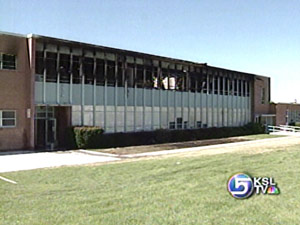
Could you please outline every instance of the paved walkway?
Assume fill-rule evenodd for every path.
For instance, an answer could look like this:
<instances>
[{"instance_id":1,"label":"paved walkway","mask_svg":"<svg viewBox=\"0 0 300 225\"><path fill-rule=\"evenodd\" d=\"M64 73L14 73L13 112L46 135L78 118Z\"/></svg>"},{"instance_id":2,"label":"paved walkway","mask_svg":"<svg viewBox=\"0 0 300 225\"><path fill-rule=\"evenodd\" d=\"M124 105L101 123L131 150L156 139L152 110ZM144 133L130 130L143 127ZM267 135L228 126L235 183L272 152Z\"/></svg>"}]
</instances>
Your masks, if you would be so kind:
<instances>
[{"instance_id":1,"label":"paved walkway","mask_svg":"<svg viewBox=\"0 0 300 225\"><path fill-rule=\"evenodd\" d=\"M60 152L33 153L12 155L0 155L0 173L25 170L72 165L79 165L92 163L111 162L124 159L144 157L150 157L174 154L186 154L209 155L246 151L250 153L261 153L267 151L272 147L271 149L282 148L292 145L300 145L300 137L284 137L241 142L222 144L198 147L150 152L127 155L116 155L98 152L83 150Z\"/></svg>"},{"instance_id":2,"label":"paved walkway","mask_svg":"<svg viewBox=\"0 0 300 225\"><path fill-rule=\"evenodd\" d=\"M66 152L54 152L34 153L11 155L4 155L0 156L0 173L24 170L28 170L42 168L63 166L70 165L79 165L92 163L105 162L115 161L120 159L116 157L103 156L99 155L93 155L72 151Z\"/></svg>"}]
</instances>

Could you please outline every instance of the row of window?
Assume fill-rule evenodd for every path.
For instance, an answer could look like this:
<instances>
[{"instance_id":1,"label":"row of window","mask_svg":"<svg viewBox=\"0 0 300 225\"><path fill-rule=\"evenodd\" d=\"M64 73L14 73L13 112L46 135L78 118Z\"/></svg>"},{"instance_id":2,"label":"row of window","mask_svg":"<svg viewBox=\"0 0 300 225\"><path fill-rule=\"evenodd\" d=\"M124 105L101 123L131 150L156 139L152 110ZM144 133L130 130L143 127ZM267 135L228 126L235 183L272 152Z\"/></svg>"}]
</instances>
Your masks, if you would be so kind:
<instances>
[{"instance_id":1,"label":"row of window","mask_svg":"<svg viewBox=\"0 0 300 225\"><path fill-rule=\"evenodd\" d=\"M0 128L11 127L15 127L16 125L16 112L11 110L0 110Z\"/></svg>"},{"instance_id":2,"label":"row of window","mask_svg":"<svg viewBox=\"0 0 300 225\"><path fill-rule=\"evenodd\" d=\"M242 96L249 96L249 83L244 80L232 79L215 76L213 80L211 77L207 80L207 75L201 74L201 70L187 73L185 70L167 69L162 69L149 65L136 65L128 62L125 69L122 62L99 59L94 60L94 58L87 57L81 58L79 56L64 54L59 54L51 52L42 52L36 51L36 67L37 81L43 81L45 75L46 82L57 82L59 73L59 83L70 83L72 78L72 83L77 84L81 83L90 84L102 85L124 87L126 82L127 87L148 88L153 88L157 89L185 91L211 93L214 86L214 93L224 95L232 94ZM82 74L84 74L84 82L83 78Z\"/></svg>"},{"instance_id":3,"label":"row of window","mask_svg":"<svg viewBox=\"0 0 300 225\"><path fill-rule=\"evenodd\" d=\"M182 118L177 118L176 120L176 124L175 122L169 122L169 129L188 129L188 121L184 121L184 123ZM207 124L202 124L202 122L201 121L197 121L196 124L196 128L207 128Z\"/></svg>"},{"instance_id":4,"label":"row of window","mask_svg":"<svg viewBox=\"0 0 300 225\"><path fill-rule=\"evenodd\" d=\"M16 70L16 56L14 55L2 53L0 53L0 69L15 70Z\"/></svg>"}]
</instances>

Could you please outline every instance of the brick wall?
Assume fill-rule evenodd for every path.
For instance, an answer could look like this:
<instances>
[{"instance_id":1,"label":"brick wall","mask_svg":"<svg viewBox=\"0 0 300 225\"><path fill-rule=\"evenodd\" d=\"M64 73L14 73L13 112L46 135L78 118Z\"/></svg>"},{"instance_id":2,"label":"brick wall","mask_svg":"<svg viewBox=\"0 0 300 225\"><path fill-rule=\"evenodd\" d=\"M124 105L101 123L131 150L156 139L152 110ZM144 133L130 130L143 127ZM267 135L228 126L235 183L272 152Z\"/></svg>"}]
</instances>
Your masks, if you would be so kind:
<instances>
[{"instance_id":1,"label":"brick wall","mask_svg":"<svg viewBox=\"0 0 300 225\"><path fill-rule=\"evenodd\" d=\"M0 70L0 110L16 110L16 127L10 128L0 128L0 150L19 149L31 148L33 147L31 131L32 129L32 119L27 118L27 110L32 108L31 88L32 90L31 72L29 64L29 58L27 44L27 39L24 37L13 36L1 34L0 37L0 52L17 55L17 66L16 70ZM33 113L31 110L31 117L33 117Z\"/></svg>"}]
</instances>

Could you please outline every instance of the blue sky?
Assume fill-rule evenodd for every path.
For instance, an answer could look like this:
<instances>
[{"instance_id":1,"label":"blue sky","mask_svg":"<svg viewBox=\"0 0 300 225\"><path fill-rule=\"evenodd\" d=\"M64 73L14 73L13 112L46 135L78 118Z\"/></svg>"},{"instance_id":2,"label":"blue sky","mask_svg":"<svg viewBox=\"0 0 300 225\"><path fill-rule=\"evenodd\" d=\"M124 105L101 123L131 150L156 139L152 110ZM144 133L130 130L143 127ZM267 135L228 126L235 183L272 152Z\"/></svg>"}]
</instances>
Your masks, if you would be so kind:
<instances>
[{"instance_id":1,"label":"blue sky","mask_svg":"<svg viewBox=\"0 0 300 225\"><path fill-rule=\"evenodd\" d=\"M186 1L178 0L152 1L134 0L45 0L0 0L0 31L12 32L24 34L32 33L125 49L200 62L204 62L214 66L263 75L271 77L272 85L272 100L278 102L291 102L297 99L300 103L300 61L300 1L296 0L283 1L275 0L225 0L190 0Z\"/></svg>"}]
</instances>

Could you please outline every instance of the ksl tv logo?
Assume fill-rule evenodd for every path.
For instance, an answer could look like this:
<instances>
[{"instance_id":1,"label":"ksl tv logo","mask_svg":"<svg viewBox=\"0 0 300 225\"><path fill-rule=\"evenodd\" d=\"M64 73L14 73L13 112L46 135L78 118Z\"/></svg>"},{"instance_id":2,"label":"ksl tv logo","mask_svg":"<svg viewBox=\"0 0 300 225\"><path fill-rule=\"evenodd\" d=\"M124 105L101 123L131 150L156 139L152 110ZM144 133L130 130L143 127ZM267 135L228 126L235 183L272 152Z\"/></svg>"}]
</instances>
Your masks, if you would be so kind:
<instances>
[{"instance_id":1,"label":"ksl tv logo","mask_svg":"<svg viewBox=\"0 0 300 225\"><path fill-rule=\"evenodd\" d=\"M245 199L251 196L255 193L256 194L260 194L278 195L280 192L273 178L269 177L252 177L247 174L242 173L238 173L229 178L227 186L229 192L234 198L241 199Z\"/></svg>"}]
</instances>

